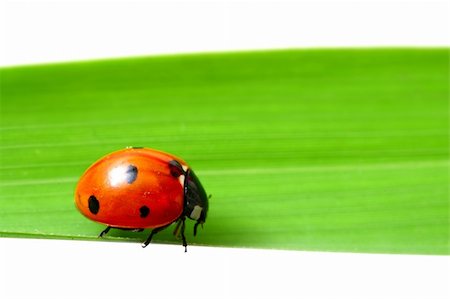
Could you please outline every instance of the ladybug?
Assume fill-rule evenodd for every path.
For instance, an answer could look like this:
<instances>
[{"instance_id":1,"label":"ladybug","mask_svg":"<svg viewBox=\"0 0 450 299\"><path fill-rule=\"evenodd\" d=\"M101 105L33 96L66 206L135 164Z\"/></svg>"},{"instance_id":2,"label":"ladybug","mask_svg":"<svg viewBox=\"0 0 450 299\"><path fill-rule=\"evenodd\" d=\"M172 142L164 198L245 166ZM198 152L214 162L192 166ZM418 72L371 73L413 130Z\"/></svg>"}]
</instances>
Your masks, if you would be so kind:
<instances>
[{"instance_id":1,"label":"ladybug","mask_svg":"<svg viewBox=\"0 0 450 299\"><path fill-rule=\"evenodd\" d=\"M114 152L102 158L90 166L81 177L76 187L75 194L75 205L83 215L92 220L107 225L106 229L100 233L99 237L103 237L113 228L125 230L142 231L148 228L152 228L151 233L141 247L146 247L151 241L154 235L177 221L174 235L181 236L183 244L187 252L187 244L185 234L185 219L189 218L196 221L194 228L194 236L196 235L198 225L205 222L208 209L208 198L205 191L198 178L185 161L173 155L160 151L148 148L131 147Z\"/></svg>"}]
</instances>

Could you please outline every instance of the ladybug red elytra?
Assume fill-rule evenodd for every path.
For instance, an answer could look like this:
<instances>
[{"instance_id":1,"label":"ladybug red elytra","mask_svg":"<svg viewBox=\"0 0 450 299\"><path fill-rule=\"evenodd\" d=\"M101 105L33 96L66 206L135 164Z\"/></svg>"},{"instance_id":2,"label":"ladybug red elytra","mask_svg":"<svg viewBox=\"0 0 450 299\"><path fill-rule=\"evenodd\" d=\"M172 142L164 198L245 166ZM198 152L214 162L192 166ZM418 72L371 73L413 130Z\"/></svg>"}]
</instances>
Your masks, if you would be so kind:
<instances>
[{"instance_id":1,"label":"ladybug red elytra","mask_svg":"<svg viewBox=\"0 0 450 299\"><path fill-rule=\"evenodd\" d=\"M112 228L137 231L142 231L147 228L152 228L150 235L141 246L146 247L151 241L153 236L173 223L178 222L174 234L181 235L185 252L187 245L185 234L185 219L189 218L196 221L194 228L194 236L196 235L198 225L205 222L208 209L208 198L204 189L196 175L182 159L164 152L148 148L139 148L134 147L114 152L102 158L89 167L81 177L76 187L75 194L75 203L79 211L85 216L93 221L107 225L107 228L100 233L99 237L103 237Z\"/></svg>"}]
</instances>

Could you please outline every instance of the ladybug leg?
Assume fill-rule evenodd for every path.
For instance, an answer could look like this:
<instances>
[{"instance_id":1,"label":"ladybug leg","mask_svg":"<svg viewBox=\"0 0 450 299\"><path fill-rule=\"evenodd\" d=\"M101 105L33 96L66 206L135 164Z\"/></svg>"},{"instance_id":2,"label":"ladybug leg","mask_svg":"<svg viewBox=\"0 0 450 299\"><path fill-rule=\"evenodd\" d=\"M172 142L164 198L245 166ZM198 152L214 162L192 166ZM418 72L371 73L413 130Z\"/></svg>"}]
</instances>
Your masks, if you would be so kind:
<instances>
[{"instance_id":1,"label":"ladybug leg","mask_svg":"<svg viewBox=\"0 0 450 299\"><path fill-rule=\"evenodd\" d=\"M151 241L154 235L159 232L163 230L169 226L170 226L170 224L165 226L164 226L153 229L150 234L146 241L142 244L142 247L145 248Z\"/></svg>"},{"instance_id":2,"label":"ladybug leg","mask_svg":"<svg viewBox=\"0 0 450 299\"><path fill-rule=\"evenodd\" d=\"M100 233L98 237L101 238L107 234L112 227L111 226L107 226L107 228Z\"/></svg>"},{"instance_id":3,"label":"ladybug leg","mask_svg":"<svg viewBox=\"0 0 450 299\"><path fill-rule=\"evenodd\" d=\"M195 237L197 233L197 228L199 224L202 224L198 221L197 221L194 226L194 232L193 233Z\"/></svg>"},{"instance_id":4,"label":"ladybug leg","mask_svg":"<svg viewBox=\"0 0 450 299\"><path fill-rule=\"evenodd\" d=\"M181 217L177 220L177 224L175 229L173 233L176 237L177 238L179 238L181 236L183 244L183 245L185 248L185 252L187 252L187 243L185 235L185 217Z\"/></svg>"},{"instance_id":5,"label":"ladybug leg","mask_svg":"<svg viewBox=\"0 0 450 299\"><path fill-rule=\"evenodd\" d=\"M185 252L187 252L187 243L185 235L185 219L183 216L181 226L181 234L183 245L185 248Z\"/></svg>"}]
</instances>

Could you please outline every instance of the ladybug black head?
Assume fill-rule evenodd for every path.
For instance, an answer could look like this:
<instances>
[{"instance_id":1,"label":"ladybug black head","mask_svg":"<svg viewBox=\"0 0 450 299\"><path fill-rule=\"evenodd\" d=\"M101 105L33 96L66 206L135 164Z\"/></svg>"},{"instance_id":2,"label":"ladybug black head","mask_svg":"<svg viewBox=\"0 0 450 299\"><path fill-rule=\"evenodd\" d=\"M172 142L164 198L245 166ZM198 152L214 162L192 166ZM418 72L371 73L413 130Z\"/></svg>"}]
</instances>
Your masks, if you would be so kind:
<instances>
[{"instance_id":1,"label":"ladybug black head","mask_svg":"<svg viewBox=\"0 0 450 299\"><path fill-rule=\"evenodd\" d=\"M203 224L206 220L207 213L208 207L208 198L205 191L198 178L192 170L188 169L186 173L184 188L184 194L185 202L184 215L188 217L193 220L197 221L194 228L194 236L196 233L198 224Z\"/></svg>"}]
</instances>

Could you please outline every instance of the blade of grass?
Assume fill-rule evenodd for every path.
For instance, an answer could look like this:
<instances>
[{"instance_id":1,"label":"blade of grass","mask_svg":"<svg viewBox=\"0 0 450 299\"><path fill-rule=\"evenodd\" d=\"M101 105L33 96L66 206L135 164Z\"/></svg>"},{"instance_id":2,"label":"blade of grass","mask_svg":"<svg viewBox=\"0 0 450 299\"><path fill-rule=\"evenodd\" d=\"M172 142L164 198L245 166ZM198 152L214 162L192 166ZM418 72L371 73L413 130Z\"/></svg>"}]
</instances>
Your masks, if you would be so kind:
<instances>
[{"instance_id":1,"label":"blade of grass","mask_svg":"<svg viewBox=\"0 0 450 299\"><path fill-rule=\"evenodd\" d=\"M77 179L90 164L107 153L130 145L151 147L174 153L186 159L196 171L208 192L212 195L207 222L196 238L188 236L189 243L219 246L253 247L335 251L448 254L448 49L360 49L356 50L302 50L169 56L8 68L1 69L0 188L0 236L53 238L96 239L102 227L83 218L74 208L72 195ZM115 231L108 238L118 240L144 240L146 234ZM155 242L176 243L169 230L155 237Z\"/></svg>"}]
</instances>

